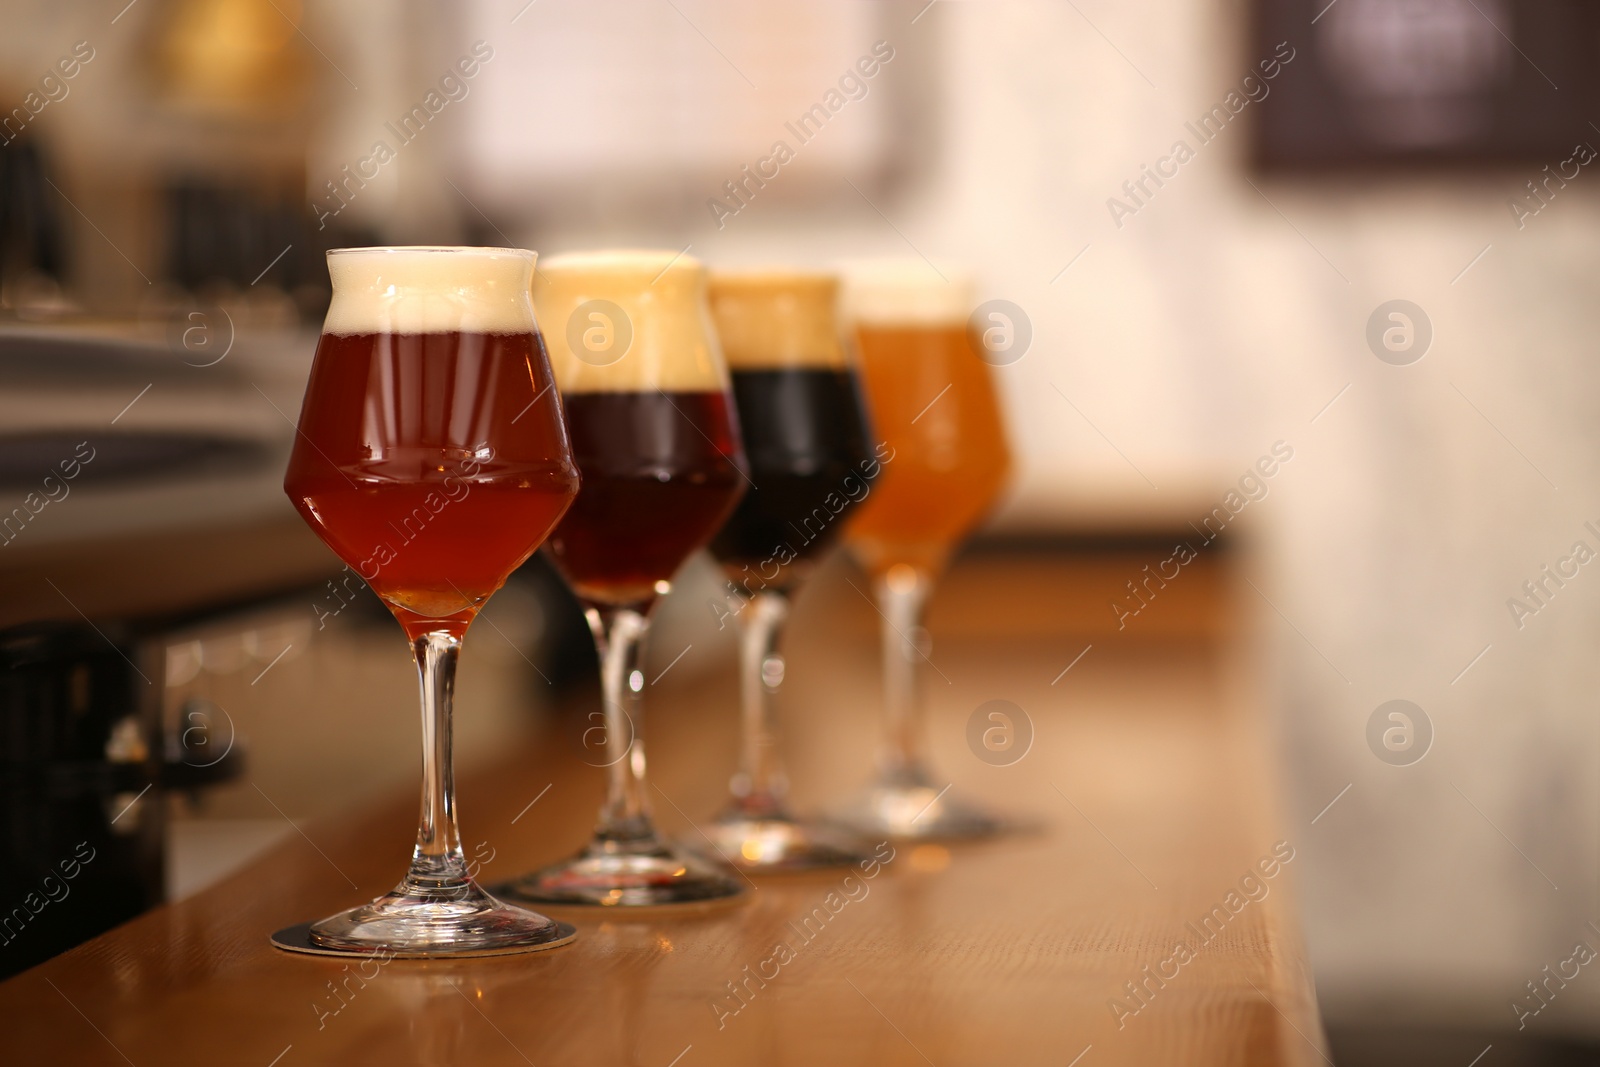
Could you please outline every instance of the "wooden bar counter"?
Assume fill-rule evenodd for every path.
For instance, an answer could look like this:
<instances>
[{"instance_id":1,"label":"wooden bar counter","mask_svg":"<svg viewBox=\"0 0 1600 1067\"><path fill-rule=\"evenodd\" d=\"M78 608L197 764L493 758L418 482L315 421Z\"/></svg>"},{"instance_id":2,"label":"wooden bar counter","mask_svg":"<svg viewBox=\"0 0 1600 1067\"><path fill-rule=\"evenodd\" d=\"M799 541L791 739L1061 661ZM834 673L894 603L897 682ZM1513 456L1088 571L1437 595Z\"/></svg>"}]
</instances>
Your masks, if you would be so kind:
<instances>
[{"instance_id":1,"label":"wooden bar counter","mask_svg":"<svg viewBox=\"0 0 1600 1067\"><path fill-rule=\"evenodd\" d=\"M1309 830L1278 818L1269 732L1237 639L1228 566L1196 560L1121 630L1106 604L1152 555L1138 552L1063 563L1026 551L973 555L949 576L929 620L936 642L926 674L934 766L970 795L1036 821L1038 828L975 844L884 846L881 868L760 879L742 906L678 918L552 911L579 926L576 943L547 953L477 960L356 966L271 949L268 933L377 895L400 876L416 809L410 790L350 817L314 823L218 886L149 914L0 985L0 1064L300 1066L306 1064L642 1065L829 1064L1096 1067L1112 1064L1316 1064L1328 1062L1295 907L1296 846ZM834 567L797 608L786 702L791 774L801 807L839 803L867 772L877 738L876 617L857 576ZM491 883L574 850L585 837L602 790L601 773L583 763L566 727L552 723L541 744L492 766L462 768L463 837ZM648 729L655 801L662 824L689 842L721 799L734 756L731 677L679 668L651 685ZM983 762L967 746L968 719L989 700L1012 701L1032 724L1031 747L1009 766Z\"/></svg>"}]
</instances>

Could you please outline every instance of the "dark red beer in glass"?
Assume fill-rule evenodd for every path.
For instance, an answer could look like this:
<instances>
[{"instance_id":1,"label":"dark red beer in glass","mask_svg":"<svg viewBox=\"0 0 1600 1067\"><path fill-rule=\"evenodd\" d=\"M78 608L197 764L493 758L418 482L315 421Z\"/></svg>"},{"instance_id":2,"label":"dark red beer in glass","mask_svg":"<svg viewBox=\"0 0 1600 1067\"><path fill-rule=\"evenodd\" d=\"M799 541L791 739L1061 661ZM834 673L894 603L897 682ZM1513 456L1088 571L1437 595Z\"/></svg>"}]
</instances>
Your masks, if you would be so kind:
<instances>
[{"instance_id":1,"label":"dark red beer in glass","mask_svg":"<svg viewBox=\"0 0 1600 1067\"><path fill-rule=\"evenodd\" d=\"M652 608L687 558L706 544L733 509L749 481L728 376L707 312L704 268L692 258L671 252L590 252L545 261L534 283L534 302L549 331L551 354L584 487L549 541L548 555L582 602L601 661L605 762L609 775L607 798L590 845L571 859L517 879L503 890L524 900L626 908L736 898L744 885L726 871L661 837L653 823L646 783L642 717L643 647Z\"/></svg>"},{"instance_id":2,"label":"dark red beer in glass","mask_svg":"<svg viewBox=\"0 0 1600 1067\"><path fill-rule=\"evenodd\" d=\"M429 957L527 951L563 944L574 936L573 928L493 898L469 875L456 822L451 748L454 672L463 635L483 603L542 542L574 498L579 483L549 364L534 320L529 291L534 253L517 249L373 248L329 252L333 296L312 367L284 489L307 523L385 602L410 636L422 686L423 784L419 828L409 871L392 891L364 905L273 936L283 949L336 954Z\"/></svg>"}]
</instances>

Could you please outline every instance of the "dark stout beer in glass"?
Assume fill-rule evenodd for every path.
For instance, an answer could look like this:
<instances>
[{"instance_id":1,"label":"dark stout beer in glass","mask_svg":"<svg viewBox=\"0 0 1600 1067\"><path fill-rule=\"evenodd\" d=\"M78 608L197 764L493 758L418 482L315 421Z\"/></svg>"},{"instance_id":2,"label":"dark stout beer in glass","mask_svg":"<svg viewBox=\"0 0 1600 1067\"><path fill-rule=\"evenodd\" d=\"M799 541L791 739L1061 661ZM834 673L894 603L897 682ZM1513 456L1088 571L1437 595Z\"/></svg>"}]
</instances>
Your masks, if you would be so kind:
<instances>
[{"instance_id":1,"label":"dark stout beer in glass","mask_svg":"<svg viewBox=\"0 0 1600 1067\"><path fill-rule=\"evenodd\" d=\"M748 491L710 547L734 584L790 589L839 538L846 518L866 495L879 466L867 438L866 418L858 384L836 330L837 283L830 274L770 273L712 275L711 308L730 371L755 490Z\"/></svg>"},{"instance_id":2,"label":"dark stout beer in glass","mask_svg":"<svg viewBox=\"0 0 1600 1067\"><path fill-rule=\"evenodd\" d=\"M837 282L831 275L789 271L712 275L711 309L730 369L754 486L710 546L727 576L727 613L737 617L741 644L741 761L731 784L731 802L710 831L723 857L747 871L769 871L851 864L865 857L853 841L793 816L786 803L787 782L777 742L776 701L786 671L780 642L791 596L841 533L848 516L867 496L881 465L870 446L860 392L838 332L835 314Z\"/></svg>"}]
</instances>

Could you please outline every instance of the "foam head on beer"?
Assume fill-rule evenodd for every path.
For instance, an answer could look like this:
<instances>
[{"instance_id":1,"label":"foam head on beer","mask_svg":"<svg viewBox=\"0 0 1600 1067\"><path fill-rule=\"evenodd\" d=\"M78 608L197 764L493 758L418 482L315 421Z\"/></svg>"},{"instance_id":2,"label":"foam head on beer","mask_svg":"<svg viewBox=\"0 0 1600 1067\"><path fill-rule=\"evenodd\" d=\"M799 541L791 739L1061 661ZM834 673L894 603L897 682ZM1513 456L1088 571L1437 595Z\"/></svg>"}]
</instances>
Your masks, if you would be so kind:
<instances>
[{"instance_id":1,"label":"foam head on beer","mask_svg":"<svg viewBox=\"0 0 1600 1067\"><path fill-rule=\"evenodd\" d=\"M795 369L844 369L848 365L836 322L838 280L833 274L783 269L765 269L748 271L714 271L709 278L709 301L726 361L731 371Z\"/></svg>"},{"instance_id":2,"label":"foam head on beer","mask_svg":"<svg viewBox=\"0 0 1600 1067\"><path fill-rule=\"evenodd\" d=\"M844 311L852 326L932 328L964 327L975 307L975 285L969 273L946 264L933 263L919 258L857 260L842 266Z\"/></svg>"},{"instance_id":3,"label":"foam head on beer","mask_svg":"<svg viewBox=\"0 0 1600 1067\"><path fill-rule=\"evenodd\" d=\"M610 250L556 255L544 261L533 280L533 297L559 387L563 393L636 392L695 393L724 391L729 384L721 350L706 304L706 268L695 258L670 250Z\"/></svg>"},{"instance_id":4,"label":"foam head on beer","mask_svg":"<svg viewBox=\"0 0 1600 1067\"><path fill-rule=\"evenodd\" d=\"M323 332L336 335L465 333L496 334L534 332L533 306L527 296L536 254L519 248L409 247L332 249L327 257L333 293Z\"/></svg>"}]
</instances>

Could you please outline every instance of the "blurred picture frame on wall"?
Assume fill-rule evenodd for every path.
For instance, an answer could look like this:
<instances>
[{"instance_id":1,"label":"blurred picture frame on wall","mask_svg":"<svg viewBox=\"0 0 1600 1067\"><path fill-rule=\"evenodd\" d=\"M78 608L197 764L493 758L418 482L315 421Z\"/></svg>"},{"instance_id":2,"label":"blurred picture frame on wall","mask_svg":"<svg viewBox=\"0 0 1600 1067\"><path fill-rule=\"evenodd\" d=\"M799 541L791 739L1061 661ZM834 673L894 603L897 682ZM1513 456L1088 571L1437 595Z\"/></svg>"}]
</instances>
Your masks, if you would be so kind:
<instances>
[{"instance_id":1,"label":"blurred picture frame on wall","mask_svg":"<svg viewBox=\"0 0 1600 1067\"><path fill-rule=\"evenodd\" d=\"M1266 172L1371 171L1480 165L1485 168L1528 163L1559 165L1583 145L1600 145L1600 132L1590 121L1600 94L1600 6L1574 0L1257 0L1248 58L1271 57L1287 43L1297 55L1254 108L1252 155L1256 168Z\"/></svg>"}]
</instances>

